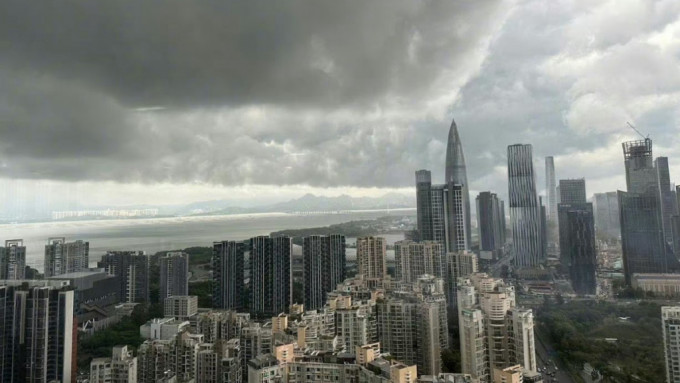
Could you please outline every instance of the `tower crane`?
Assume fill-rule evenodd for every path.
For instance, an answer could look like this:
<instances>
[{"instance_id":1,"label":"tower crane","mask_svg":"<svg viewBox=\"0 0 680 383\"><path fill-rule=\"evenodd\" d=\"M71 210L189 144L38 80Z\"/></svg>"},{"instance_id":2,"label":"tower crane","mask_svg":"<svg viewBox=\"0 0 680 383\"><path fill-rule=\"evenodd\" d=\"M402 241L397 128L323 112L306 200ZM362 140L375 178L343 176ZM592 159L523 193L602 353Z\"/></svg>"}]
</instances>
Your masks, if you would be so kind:
<instances>
[{"instance_id":1,"label":"tower crane","mask_svg":"<svg viewBox=\"0 0 680 383\"><path fill-rule=\"evenodd\" d=\"M649 137L649 135L646 136L646 137L634 126L629 122L626 122L628 126L632 129L644 139L648 139Z\"/></svg>"}]
</instances>

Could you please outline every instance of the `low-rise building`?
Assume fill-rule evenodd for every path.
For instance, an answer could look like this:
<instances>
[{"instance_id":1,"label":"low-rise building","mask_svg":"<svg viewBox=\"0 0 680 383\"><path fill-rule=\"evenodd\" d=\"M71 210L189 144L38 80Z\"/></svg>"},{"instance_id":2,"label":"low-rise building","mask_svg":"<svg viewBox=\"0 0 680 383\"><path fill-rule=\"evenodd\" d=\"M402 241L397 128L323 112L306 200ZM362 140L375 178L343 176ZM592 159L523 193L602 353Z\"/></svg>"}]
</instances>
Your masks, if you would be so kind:
<instances>
[{"instance_id":1,"label":"low-rise building","mask_svg":"<svg viewBox=\"0 0 680 383\"><path fill-rule=\"evenodd\" d=\"M185 328L188 329L191 324L187 321L183 321L172 318L155 318L140 326L140 334L143 338L148 339L167 340L171 339Z\"/></svg>"},{"instance_id":2,"label":"low-rise building","mask_svg":"<svg viewBox=\"0 0 680 383\"><path fill-rule=\"evenodd\" d=\"M441 373L437 375L421 375L418 381L420 383L479 383L479 381L473 379L469 374L453 373Z\"/></svg>"},{"instance_id":3,"label":"low-rise building","mask_svg":"<svg viewBox=\"0 0 680 383\"><path fill-rule=\"evenodd\" d=\"M89 383L107 383L111 382L120 383L137 383L137 357L133 356L132 351L128 346L114 346L111 358L96 358L91 361L90 366L90 378Z\"/></svg>"},{"instance_id":4,"label":"low-rise building","mask_svg":"<svg viewBox=\"0 0 680 383\"><path fill-rule=\"evenodd\" d=\"M188 320L198 313L198 297L185 295L186 296L172 296L165 299L164 306L164 313L165 317L173 317L180 320Z\"/></svg>"},{"instance_id":5,"label":"low-rise building","mask_svg":"<svg viewBox=\"0 0 680 383\"><path fill-rule=\"evenodd\" d=\"M653 293L654 296L672 298L680 297L680 274L632 274L631 284L634 289L640 289L644 291Z\"/></svg>"},{"instance_id":6,"label":"low-rise building","mask_svg":"<svg viewBox=\"0 0 680 383\"><path fill-rule=\"evenodd\" d=\"M494 368L493 373L493 383L522 383L523 380L522 367L521 365L516 365L505 368Z\"/></svg>"}]
</instances>

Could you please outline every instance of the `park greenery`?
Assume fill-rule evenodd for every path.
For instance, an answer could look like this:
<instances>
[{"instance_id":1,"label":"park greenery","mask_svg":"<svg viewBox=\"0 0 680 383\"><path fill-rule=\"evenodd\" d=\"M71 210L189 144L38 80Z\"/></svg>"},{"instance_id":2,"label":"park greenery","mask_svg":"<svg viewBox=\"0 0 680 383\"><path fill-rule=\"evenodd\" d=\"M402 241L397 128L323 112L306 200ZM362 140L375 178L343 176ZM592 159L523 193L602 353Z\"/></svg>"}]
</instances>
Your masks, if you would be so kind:
<instances>
[{"instance_id":1,"label":"park greenery","mask_svg":"<svg viewBox=\"0 0 680 383\"><path fill-rule=\"evenodd\" d=\"M547 303L537 310L538 330L545 340L551 343L561 359L576 370L580 370L584 363L588 363L602 373L607 382L661 382L665 379L660 307L657 303L645 302L616 303L592 301L573 301L561 304Z\"/></svg>"},{"instance_id":2,"label":"park greenery","mask_svg":"<svg viewBox=\"0 0 680 383\"><path fill-rule=\"evenodd\" d=\"M144 340L140 334L140 326L147 322L151 318L163 317L163 310L160 304L139 304L135 308L130 316L123 317L121 321L105 329L98 331L91 335L80 334L78 338L78 365L80 369L88 369L90 361L94 358L111 356L113 347L119 345L130 345L135 351Z\"/></svg>"},{"instance_id":3,"label":"park greenery","mask_svg":"<svg viewBox=\"0 0 680 383\"><path fill-rule=\"evenodd\" d=\"M330 225L331 226L297 229L290 229L273 232L270 235L274 237L281 236L287 236L292 237L293 243L298 245L302 245L302 238L306 236L315 235L320 235L339 234L348 237L359 237L363 236L385 234L394 232L391 227L404 218L401 216L386 216L371 220L360 220ZM395 232L402 233L404 229L400 229Z\"/></svg>"},{"instance_id":4,"label":"park greenery","mask_svg":"<svg viewBox=\"0 0 680 383\"><path fill-rule=\"evenodd\" d=\"M212 281L208 280L209 281L205 281L193 282L189 283L189 295L194 295L198 297L198 306L202 308L208 308L212 307L212 300L213 288Z\"/></svg>"}]
</instances>

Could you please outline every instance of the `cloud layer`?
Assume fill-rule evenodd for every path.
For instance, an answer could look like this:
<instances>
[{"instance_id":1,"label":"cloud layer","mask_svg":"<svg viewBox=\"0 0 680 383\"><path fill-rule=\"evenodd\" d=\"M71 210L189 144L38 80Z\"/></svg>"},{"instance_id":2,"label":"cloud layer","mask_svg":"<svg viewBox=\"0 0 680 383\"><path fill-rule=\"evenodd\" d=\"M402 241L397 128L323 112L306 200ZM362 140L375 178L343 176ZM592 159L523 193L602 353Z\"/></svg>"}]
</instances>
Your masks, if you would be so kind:
<instances>
[{"instance_id":1,"label":"cloud layer","mask_svg":"<svg viewBox=\"0 0 680 383\"><path fill-rule=\"evenodd\" d=\"M680 114L680 5L675 1L509 1L445 2L423 1L294 1L280 2L168 1L129 1L107 2L73 1L59 2L4 1L0 6L0 84L0 176L16 178L185 184L198 182L222 185L309 185L317 187L410 187L415 169L428 168L443 176L445 144L450 119L455 116L464 145L472 190L491 189L505 194L505 146L518 142L533 143L539 175L543 156L556 155L558 177L587 177L590 192L623 186L619 141L635 137L624 123L631 120L655 140L657 155L679 156Z\"/></svg>"}]
</instances>

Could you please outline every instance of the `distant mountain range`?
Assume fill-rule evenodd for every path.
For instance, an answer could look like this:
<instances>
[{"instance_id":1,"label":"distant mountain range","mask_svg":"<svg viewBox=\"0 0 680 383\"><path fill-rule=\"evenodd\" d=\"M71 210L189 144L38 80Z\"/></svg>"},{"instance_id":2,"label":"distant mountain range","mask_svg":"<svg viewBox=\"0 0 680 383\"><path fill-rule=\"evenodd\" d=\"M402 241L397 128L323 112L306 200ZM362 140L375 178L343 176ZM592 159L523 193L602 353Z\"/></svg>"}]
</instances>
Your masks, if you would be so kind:
<instances>
[{"instance_id":1,"label":"distant mountain range","mask_svg":"<svg viewBox=\"0 0 680 383\"><path fill-rule=\"evenodd\" d=\"M283 213L304 212L329 212L353 210L364 210L410 208L416 208L415 195L411 196L398 193L388 193L380 197L353 197L346 195L331 197L319 196L308 193L299 198L283 202L267 205L245 207L241 206L233 206L233 200L215 200L194 202L184 205L134 205L113 207L109 206L89 206L78 210L135 209L158 209L158 216L187 216L262 213L270 213L279 212Z\"/></svg>"},{"instance_id":2,"label":"distant mountain range","mask_svg":"<svg viewBox=\"0 0 680 383\"><path fill-rule=\"evenodd\" d=\"M256 213L277 212L308 212L350 210L363 210L397 208L415 208L415 198L397 193L389 193L379 197L353 197L346 195L331 197L318 196L311 194L306 194L302 197L285 202L255 207L239 207L229 206L230 201L222 200L208 201L191 203L176 210L173 214L180 215L206 215Z\"/></svg>"}]
</instances>

